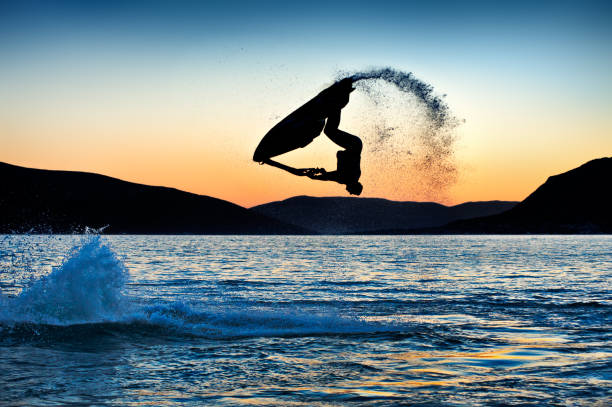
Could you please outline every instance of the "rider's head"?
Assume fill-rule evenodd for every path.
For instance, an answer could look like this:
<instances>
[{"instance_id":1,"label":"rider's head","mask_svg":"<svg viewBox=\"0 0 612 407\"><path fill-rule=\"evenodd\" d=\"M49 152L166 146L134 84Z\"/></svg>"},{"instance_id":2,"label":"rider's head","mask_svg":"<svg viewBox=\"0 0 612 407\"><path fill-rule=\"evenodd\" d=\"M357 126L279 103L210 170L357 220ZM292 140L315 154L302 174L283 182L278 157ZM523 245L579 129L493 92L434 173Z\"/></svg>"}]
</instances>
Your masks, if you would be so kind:
<instances>
[{"instance_id":1,"label":"rider's head","mask_svg":"<svg viewBox=\"0 0 612 407\"><path fill-rule=\"evenodd\" d=\"M346 185L346 189L350 194L355 195L360 195L363 189L363 188L362 184L357 181L347 184Z\"/></svg>"}]
</instances>

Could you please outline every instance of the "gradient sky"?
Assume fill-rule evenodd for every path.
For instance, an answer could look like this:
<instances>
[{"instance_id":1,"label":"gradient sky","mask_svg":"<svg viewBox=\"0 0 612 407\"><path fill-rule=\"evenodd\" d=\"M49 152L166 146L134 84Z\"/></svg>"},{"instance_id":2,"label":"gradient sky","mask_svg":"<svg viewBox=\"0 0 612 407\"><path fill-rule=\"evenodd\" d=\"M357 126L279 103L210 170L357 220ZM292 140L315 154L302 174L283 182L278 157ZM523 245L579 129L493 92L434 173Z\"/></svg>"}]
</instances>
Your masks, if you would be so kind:
<instances>
[{"instance_id":1,"label":"gradient sky","mask_svg":"<svg viewBox=\"0 0 612 407\"><path fill-rule=\"evenodd\" d=\"M540 2L397 2L375 1L329 2L151 1L94 2L17 1L0 3L0 161L32 167L96 172L135 182L168 186L221 198L246 206L303 194L322 196L348 195L340 185L300 178L251 162L252 152L263 135L280 119L331 83L338 71L388 66L410 72L433 85L463 122L457 129L456 160L460 170L457 182L448 190L430 194L419 191L419 177L392 165L387 173L380 172L385 163L364 154L365 195L400 200L435 200L448 204L477 200L521 200L553 174L566 171L594 158L612 155L612 8L608 1ZM322 136L310 148L278 159L291 164L334 168L335 146ZM349 105L341 128L358 135L370 119L357 103Z\"/></svg>"}]
</instances>

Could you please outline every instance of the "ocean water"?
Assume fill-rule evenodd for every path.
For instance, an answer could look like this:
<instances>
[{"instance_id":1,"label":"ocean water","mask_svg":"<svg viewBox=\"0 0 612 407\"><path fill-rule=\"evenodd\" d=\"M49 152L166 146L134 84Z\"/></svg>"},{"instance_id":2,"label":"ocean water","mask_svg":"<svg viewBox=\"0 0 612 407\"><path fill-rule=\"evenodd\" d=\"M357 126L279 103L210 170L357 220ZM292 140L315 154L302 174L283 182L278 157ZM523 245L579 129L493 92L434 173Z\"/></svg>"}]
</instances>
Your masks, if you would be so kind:
<instances>
[{"instance_id":1,"label":"ocean water","mask_svg":"<svg viewBox=\"0 0 612 407\"><path fill-rule=\"evenodd\" d=\"M612 236L264 236L0 236L0 405L386 405L434 405L455 406L507 405L612 406Z\"/></svg>"}]
</instances>

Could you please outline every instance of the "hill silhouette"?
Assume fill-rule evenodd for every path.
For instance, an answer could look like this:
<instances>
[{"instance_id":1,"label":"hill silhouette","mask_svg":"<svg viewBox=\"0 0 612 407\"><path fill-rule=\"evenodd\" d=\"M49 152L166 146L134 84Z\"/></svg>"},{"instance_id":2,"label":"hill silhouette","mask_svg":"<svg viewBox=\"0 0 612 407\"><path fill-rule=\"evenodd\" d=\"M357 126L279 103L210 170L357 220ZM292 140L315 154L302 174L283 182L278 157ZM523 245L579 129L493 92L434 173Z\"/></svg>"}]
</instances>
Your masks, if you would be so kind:
<instances>
[{"instance_id":1,"label":"hill silhouette","mask_svg":"<svg viewBox=\"0 0 612 407\"><path fill-rule=\"evenodd\" d=\"M221 199L186 192L171 188L137 184L93 173L33 169L0 163L0 179L2 183L2 194L0 198L0 233L24 232L29 230L46 233L70 233L83 230L85 226L99 228L108 225L104 233L157 234L296 234L313 233L307 229L283 223Z\"/></svg>"},{"instance_id":2,"label":"hill silhouette","mask_svg":"<svg viewBox=\"0 0 612 407\"><path fill-rule=\"evenodd\" d=\"M435 203L389 201L384 199L339 197L320 198L300 196L247 209L223 200L170 188L137 184L93 173L33 169L0 163L0 180L3 184L0 199L0 233L24 232L67 233L82 231L85 226L99 228L108 225L105 233L160 234L358 234L473 233L477 234L568 233L612 233L610 181L612 177L612 158L600 158L564 173L552 176L521 203L499 201L471 202L449 207Z\"/></svg>"},{"instance_id":3,"label":"hill silhouette","mask_svg":"<svg viewBox=\"0 0 612 407\"><path fill-rule=\"evenodd\" d=\"M325 234L341 234L389 232L396 230L431 227L444 225L454 220L494 214L502 212L513 207L517 203L504 201L470 202L448 207L437 203L427 202L400 202L377 198L321 197L298 196L281 201L273 202L253 207L252 211L301 227L306 227Z\"/></svg>"},{"instance_id":4,"label":"hill silhouette","mask_svg":"<svg viewBox=\"0 0 612 407\"><path fill-rule=\"evenodd\" d=\"M612 156L593 160L564 173L552 176L524 200L511 209L500 214L496 215L454 222L442 228L429 232L456 233L531 233L556 234L612 233Z\"/></svg>"}]
</instances>

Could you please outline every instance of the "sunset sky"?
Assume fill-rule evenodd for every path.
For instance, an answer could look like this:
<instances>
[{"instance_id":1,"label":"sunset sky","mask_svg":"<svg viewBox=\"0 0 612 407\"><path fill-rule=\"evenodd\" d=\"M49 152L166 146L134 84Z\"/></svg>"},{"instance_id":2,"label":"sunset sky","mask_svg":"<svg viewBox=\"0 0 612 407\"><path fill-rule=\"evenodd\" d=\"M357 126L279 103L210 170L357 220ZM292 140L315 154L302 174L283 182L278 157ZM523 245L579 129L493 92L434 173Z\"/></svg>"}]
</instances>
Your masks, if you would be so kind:
<instances>
[{"instance_id":1,"label":"sunset sky","mask_svg":"<svg viewBox=\"0 0 612 407\"><path fill-rule=\"evenodd\" d=\"M364 195L399 200L433 200L448 204L479 200L521 200L553 174L564 172L594 158L612 156L612 7L608 1L501 2L389 1L311 2L172 1L72 2L42 1L17 1L0 3L0 161L30 167L95 172L135 182L172 187L225 199L247 207L296 195L349 196L341 185L301 178L250 161L260 138L279 120L333 82L338 72L389 66L406 71L431 84L442 95L461 124L454 130L457 179L448 189L431 191L406 163L413 159L411 154L391 154L390 145L375 153L369 141L375 131L371 124L383 114L391 126L408 128L417 110L369 106L365 97L355 92L339 127L365 139L363 165ZM302 166L323 166L334 170L336 146L322 136L306 149L279 157L279 161ZM412 137L401 141L409 151Z\"/></svg>"}]
</instances>

